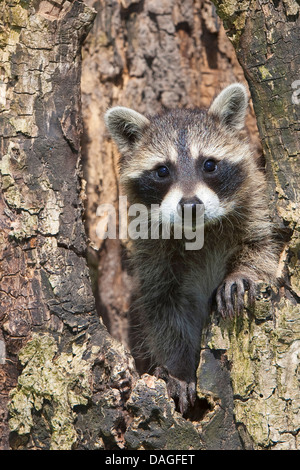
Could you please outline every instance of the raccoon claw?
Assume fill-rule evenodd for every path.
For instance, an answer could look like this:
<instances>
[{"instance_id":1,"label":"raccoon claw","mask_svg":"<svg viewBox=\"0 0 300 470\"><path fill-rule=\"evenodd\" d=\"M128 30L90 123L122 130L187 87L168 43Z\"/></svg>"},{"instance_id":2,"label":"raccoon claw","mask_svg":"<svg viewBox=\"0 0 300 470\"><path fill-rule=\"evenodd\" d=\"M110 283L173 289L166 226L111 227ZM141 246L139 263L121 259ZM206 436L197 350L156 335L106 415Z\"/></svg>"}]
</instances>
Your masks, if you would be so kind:
<instances>
[{"instance_id":1,"label":"raccoon claw","mask_svg":"<svg viewBox=\"0 0 300 470\"><path fill-rule=\"evenodd\" d=\"M193 407L195 403L196 397L196 386L195 381L189 381L181 380L171 375L166 369L162 367L157 367L154 373L157 378L161 378L165 381L167 385L167 389L169 397L174 399L176 407L180 412L183 415L187 413L189 407Z\"/></svg>"},{"instance_id":2,"label":"raccoon claw","mask_svg":"<svg viewBox=\"0 0 300 470\"><path fill-rule=\"evenodd\" d=\"M243 310L245 306L245 301L244 297L247 290L248 292L248 304L250 307L254 305L255 301L255 283L249 278L245 276L236 274L227 277L217 290L216 297L217 311L221 314L222 318L227 318L225 317L233 318L235 313L240 314Z\"/></svg>"}]
</instances>

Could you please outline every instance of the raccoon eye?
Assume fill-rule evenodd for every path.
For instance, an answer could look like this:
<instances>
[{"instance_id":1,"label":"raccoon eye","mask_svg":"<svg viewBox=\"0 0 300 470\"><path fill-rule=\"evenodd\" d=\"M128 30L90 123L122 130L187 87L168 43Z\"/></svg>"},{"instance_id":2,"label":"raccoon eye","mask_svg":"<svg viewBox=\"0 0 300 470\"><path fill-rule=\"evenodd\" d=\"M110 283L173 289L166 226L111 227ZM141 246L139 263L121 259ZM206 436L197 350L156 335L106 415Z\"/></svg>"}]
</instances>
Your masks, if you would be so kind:
<instances>
[{"instance_id":1,"label":"raccoon eye","mask_svg":"<svg viewBox=\"0 0 300 470\"><path fill-rule=\"evenodd\" d=\"M157 168L156 172L158 176L162 178L168 176L169 176L169 169L165 166L161 166Z\"/></svg>"},{"instance_id":2,"label":"raccoon eye","mask_svg":"<svg viewBox=\"0 0 300 470\"><path fill-rule=\"evenodd\" d=\"M216 170L217 169L217 165L215 161L211 159L209 159L205 161L203 167L206 172L212 172Z\"/></svg>"}]
</instances>

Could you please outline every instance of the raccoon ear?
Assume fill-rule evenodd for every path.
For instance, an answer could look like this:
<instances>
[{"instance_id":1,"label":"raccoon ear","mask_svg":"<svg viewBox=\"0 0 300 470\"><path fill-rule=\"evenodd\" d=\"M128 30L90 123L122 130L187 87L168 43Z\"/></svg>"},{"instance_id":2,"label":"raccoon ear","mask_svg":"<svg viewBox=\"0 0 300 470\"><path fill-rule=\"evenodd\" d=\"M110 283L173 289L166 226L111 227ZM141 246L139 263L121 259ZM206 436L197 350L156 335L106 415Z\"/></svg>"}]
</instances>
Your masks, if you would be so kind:
<instances>
[{"instance_id":1,"label":"raccoon ear","mask_svg":"<svg viewBox=\"0 0 300 470\"><path fill-rule=\"evenodd\" d=\"M248 98L247 94L246 89L243 84L235 83L227 87L215 98L210 107L208 113L218 117L222 123L228 126L233 130L239 130L243 128L245 123L245 119L248 102Z\"/></svg>"},{"instance_id":2,"label":"raccoon ear","mask_svg":"<svg viewBox=\"0 0 300 470\"><path fill-rule=\"evenodd\" d=\"M121 152L127 151L133 148L136 142L138 142L141 138L144 130L149 124L149 120L141 114L129 108L117 106L110 109L105 113L104 119L107 127L113 139Z\"/></svg>"}]
</instances>

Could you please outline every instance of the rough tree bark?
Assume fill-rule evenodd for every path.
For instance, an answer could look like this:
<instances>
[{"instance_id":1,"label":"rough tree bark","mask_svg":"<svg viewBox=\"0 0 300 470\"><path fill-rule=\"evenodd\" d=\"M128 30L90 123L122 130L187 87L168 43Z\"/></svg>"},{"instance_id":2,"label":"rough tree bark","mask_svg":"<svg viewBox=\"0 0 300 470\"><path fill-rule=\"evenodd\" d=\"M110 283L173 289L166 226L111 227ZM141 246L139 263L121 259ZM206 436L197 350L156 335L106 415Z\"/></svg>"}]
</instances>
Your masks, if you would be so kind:
<instances>
[{"instance_id":1,"label":"rough tree bark","mask_svg":"<svg viewBox=\"0 0 300 470\"><path fill-rule=\"evenodd\" d=\"M299 161L300 145L299 132L300 102L298 98L300 85L299 79L300 9L298 2L292 0L272 2L268 0L238 2L230 0L214 0L218 13L223 20L229 37L232 41L250 87L265 159L271 199L270 205L272 217L278 228L278 237L285 245L279 264L278 275L281 279L281 286L278 292L261 287L254 320L243 318L243 324L238 322L230 334L226 333L228 343L218 346L227 350L227 356L232 362L231 378L233 386L235 419L242 432L244 444L256 448L299 449L300 402L299 385L300 332L299 305Z\"/></svg>"},{"instance_id":2,"label":"rough tree bark","mask_svg":"<svg viewBox=\"0 0 300 470\"><path fill-rule=\"evenodd\" d=\"M2 62L0 88L1 117L0 274L0 375L0 448L129 449L296 448L297 407L294 371L297 353L295 296L296 282L295 266L296 240L291 196L282 182L283 159L271 168L278 196L275 206L280 208L291 240L282 262L291 281L290 286L280 298L270 294L271 288L262 288L255 317L244 316L232 325L213 320L204 344L199 371L198 408L187 421L175 412L173 402L168 399L164 382L148 375L138 378L132 358L120 343L111 337L97 316L86 263L86 243L82 221L85 184L81 174L79 137L81 129L79 84L81 67L80 48L96 13L82 2L12 0L4 3L4 19L0 35ZM169 106L206 105L219 86L243 77L229 43L224 42L224 32L209 3L196 0L187 2L143 0L99 1L92 3L98 11L93 30L85 44L83 68L84 153L87 188L87 225L94 246L99 249L100 266L98 307L115 337L127 341L126 312L129 305L130 277L122 263L123 246L117 240L100 243L95 234L97 205L102 202L116 202L118 194L115 154L105 135L102 115L107 106L117 103L134 107L141 112L158 110L161 104ZM281 125L286 140L288 126ZM249 128L254 129L255 123L249 119Z\"/></svg>"},{"instance_id":3,"label":"rough tree bark","mask_svg":"<svg viewBox=\"0 0 300 470\"><path fill-rule=\"evenodd\" d=\"M122 345L111 337L97 317L86 260L86 242L82 219L84 191L84 181L81 174L79 137L81 132L80 99L81 45L95 17L95 12L81 2L13 1L3 3L3 24L1 28L1 150L0 170L1 190L0 208L1 212L0 257L1 268L0 341L1 362L0 367L0 449L70 449L201 448L199 436L194 426L175 411L173 402L168 399L165 383L148 375L139 380L132 358Z\"/></svg>"}]
</instances>

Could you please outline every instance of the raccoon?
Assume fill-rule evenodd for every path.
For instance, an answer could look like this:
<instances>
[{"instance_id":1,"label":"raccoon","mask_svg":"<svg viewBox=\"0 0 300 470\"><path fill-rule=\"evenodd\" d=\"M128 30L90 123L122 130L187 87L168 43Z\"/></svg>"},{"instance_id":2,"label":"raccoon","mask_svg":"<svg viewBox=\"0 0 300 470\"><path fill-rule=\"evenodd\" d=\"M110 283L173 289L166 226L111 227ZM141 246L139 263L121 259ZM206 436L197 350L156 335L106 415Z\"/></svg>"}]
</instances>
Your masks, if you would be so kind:
<instances>
[{"instance_id":1,"label":"raccoon","mask_svg":"<svg viewBox=\"0 0 300 470\"><path fill-rule=\"evenodd\" d=\"M194 209L200 205L204 206L203 228L204 234L203 248L196 250L187 250L184 238L137 239L132 241L132 260L137 281L137 290L134 308L139 320L139 335L146 350L157 367L155 373L166 380L169 392L183 414L194 404L196 397L195 374L199 358L201 333L213 306L222 317L232 317L244 309L247 298L250 305L254 303L256 280L274 281L277 263L276 251L272 236L272 229L268 216L265 177L254 158L248 141L243 131L248 103L246 88L241 84L235 83L224 89L213 101L209 109L180 109L168 110L154 116L147 117L133 110L120 106L109 109L105 115L106 125L120 152L120 181L131 204L140 203L149 208L154 205L159 205L161 223L166 218L173 224L178 210L187 207L192 209L192 224L196 225Z\"/></svg>"}]
</instances>

